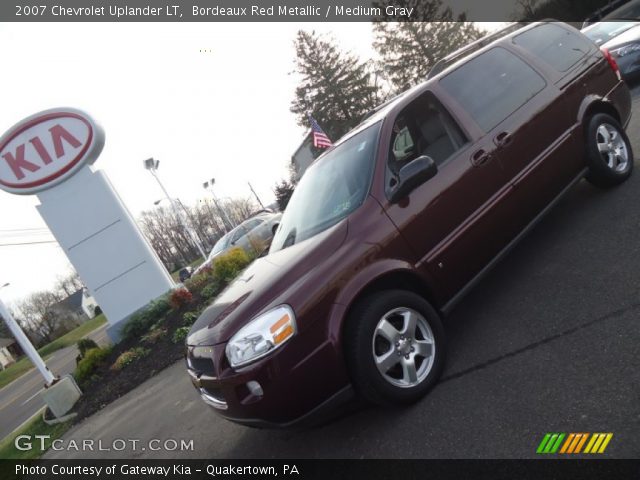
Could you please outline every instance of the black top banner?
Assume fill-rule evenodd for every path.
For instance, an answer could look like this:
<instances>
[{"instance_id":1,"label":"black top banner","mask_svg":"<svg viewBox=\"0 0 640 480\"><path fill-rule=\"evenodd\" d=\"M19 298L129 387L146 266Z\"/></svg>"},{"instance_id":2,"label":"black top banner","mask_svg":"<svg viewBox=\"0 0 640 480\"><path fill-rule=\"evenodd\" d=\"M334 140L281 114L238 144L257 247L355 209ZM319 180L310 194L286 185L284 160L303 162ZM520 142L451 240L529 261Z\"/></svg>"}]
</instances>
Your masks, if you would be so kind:
<instances>
[{"instance_id":1,"label":"black top banner","mask_svg":"<svg viewBox=\"0 0 640 480\"><path fill-rule=\"evenodd\" d=\"M640 1L636 0L288 0L151 0L144 1L122 0L15 0L0 2L0 21L9 22L313 22L458 21L492 22L528 21L548 19L581 23L586 20L595 21L607 16L617 19L640 18Z\"/></svg>"}]
</instances>

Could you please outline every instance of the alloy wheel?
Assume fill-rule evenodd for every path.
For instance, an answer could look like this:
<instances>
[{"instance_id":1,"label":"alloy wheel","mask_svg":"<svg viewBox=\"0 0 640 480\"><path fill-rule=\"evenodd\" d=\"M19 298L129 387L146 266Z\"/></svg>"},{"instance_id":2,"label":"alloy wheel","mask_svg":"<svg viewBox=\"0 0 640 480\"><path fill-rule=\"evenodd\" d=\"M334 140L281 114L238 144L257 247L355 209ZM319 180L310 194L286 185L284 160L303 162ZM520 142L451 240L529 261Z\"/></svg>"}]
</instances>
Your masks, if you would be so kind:
<instances>
[{"instance_id":1,"label":"alloy wheel","mask_svg":"<svg viewBox=\"0 0 640 480\"><path fill-rule=\"evenodd\" d=\"M625 140L617 128L607 123L603 123L596 129L596 141L598 150L609 168L616 172L621 172L626 170L629 162L629 155Z\"/></svg>"},{"instance_id":2,"label":"alloy wheel","mask_svg":"<svg viewBox=\"0 0 640 480\"><path fill-rule=\"evenodd\" d=\"M379 321L374 331L372 346L374 359L377 369L385 380L395 386L406 388L414 387L419 384L427 377L433 366L435 355L435 344L433 332L423 315L413 309L401 307L387 312Z\"/></svg>"}]
</instances>

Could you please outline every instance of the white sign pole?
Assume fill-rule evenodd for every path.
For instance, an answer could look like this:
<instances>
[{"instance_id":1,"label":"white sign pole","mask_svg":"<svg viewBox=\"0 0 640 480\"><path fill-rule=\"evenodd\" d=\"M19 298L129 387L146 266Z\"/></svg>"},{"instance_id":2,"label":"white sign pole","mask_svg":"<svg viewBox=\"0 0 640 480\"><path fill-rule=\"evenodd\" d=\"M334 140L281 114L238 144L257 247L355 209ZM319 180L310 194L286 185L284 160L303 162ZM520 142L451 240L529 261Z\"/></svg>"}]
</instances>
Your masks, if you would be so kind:
<instances>
[{"instance_id":1,"label":"white sign pole","mask_svg":"<svg viewBox=\"0 0 640 480\"><path fill-rule=\"evenodd\" d=\"M14 337L25 353L43 376L48 387L56 380L56 378L45 363L13 317L5 305L0 297L0 314L11 331Z\"/></svg>"}]
</instances>

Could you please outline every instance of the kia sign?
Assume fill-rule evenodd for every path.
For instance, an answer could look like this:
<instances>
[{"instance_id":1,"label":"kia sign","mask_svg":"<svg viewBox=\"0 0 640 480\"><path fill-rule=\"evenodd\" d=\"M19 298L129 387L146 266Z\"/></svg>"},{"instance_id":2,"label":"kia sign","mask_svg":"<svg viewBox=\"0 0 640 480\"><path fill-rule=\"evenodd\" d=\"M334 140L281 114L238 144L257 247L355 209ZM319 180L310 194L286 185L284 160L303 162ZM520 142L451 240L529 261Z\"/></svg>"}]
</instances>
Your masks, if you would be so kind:
<instances>
[{"instance_id":1,"label":"kia sign","mask_svg":"<svg viewBox=\"0 0 640 480\"><path fill-rule=\"evenodd\" d=\"M59 108L44 111L26 118L13 127L0 138L0 188L13 194L31 194L47 189L64 181L76 173L83 165L93 163L102 151L105 138L103 129L86 113L72 108Z\"/></svg>"}]
</instances>

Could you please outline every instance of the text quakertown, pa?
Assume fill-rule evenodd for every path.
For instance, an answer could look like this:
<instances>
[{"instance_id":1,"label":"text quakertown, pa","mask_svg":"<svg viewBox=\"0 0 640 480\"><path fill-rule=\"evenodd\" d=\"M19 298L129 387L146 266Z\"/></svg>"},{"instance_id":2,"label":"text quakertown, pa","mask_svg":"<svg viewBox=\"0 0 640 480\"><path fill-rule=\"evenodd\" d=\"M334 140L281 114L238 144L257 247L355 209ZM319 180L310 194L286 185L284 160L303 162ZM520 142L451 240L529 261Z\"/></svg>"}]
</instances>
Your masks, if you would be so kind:
<instances>
[{"instance_id":1,"label":"text quakertown, pa","mask_svg":"<svg viewBox=\"0 0 640 480\"><path fill-rule=\"evenodd\" d=\"M277 6L223 7L219 6L209 7L201 7L194 4L192 11L192 16L277 16L322 16L329 17L332 13L336 16L371 17L379 17L385 15L391 17L403 17L410 18L415 8L401 7L389 5L384 8L360 6L353 7L335 6L328 6L325 12L323 8L316 6L302 6L290 7L282 5Z\"/></svg>"}]
</instances>

